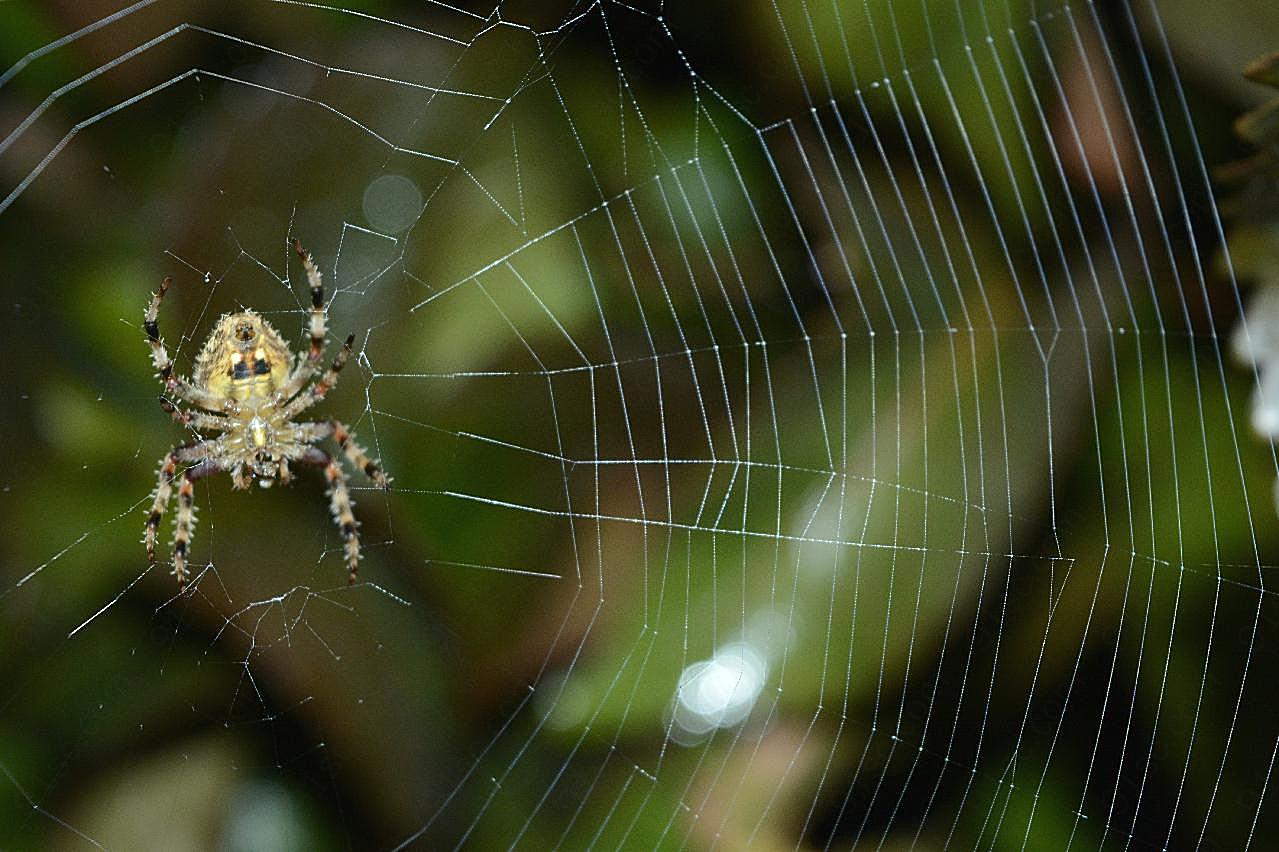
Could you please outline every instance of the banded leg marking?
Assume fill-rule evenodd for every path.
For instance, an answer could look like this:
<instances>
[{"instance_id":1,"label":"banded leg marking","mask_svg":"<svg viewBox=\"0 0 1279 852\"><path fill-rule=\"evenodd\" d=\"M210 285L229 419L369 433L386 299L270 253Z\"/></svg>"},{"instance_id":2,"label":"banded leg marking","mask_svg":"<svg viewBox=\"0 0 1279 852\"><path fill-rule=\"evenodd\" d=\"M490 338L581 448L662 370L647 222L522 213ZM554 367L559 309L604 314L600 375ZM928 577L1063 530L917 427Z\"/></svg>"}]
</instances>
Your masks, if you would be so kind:
<instances>
[{"instance_id":1,"label":"banded leg marking","mask_svg":"<svg viewBox=\"0 0 1279 852\"><path fill-rule=\"evenodd\" d=\"M289 403L282 414L283 420L292 420L303 411L322 399L336 385L339 375L352 353L352 345L354 341L354 334L350 334L345 341L341 349L337 354L327 372L304 392Z\"/></svg>"},{"instance_id":2,"label":"banded leg marking","mask_svg":"<svg viewBox=\"0 0 1279 852\"><path fill-rule=\"evenodd\" d=\"M389 488L391 480L380 467L378 462L369 458L365 449L354 441L354 436L345 425L335 419L328 422L332 429L332 436L342 450L345 456L352 465L363 472L367 477L380 487L384 489Z\"/></svg>"},{"instance_id":3,"label":"banded leg marking","mask_svg":"<svg viewBox=\"0 0 1279 852\"><path fill-rule=\"evenodd\" d=\"M173 485L178 463L202 458L212 447L213 442L181 445L166 454L159 469L155 494L145 527L144 538L149 566L156 564L156 544L159 526L173 494ZM178 488L178 509L175 522L174 567L172 572L178 579L180 590L186 586L186 559L195 523L193 488L194 481L217 472L221 467L215 462L206 458L183 472Z\"/></svg>"},{"instance_id":4,"label":"banded leg marking","mask_svg":"<svg viewBox=\"0 0 1279 852\"><path fill-rule=\"evenodd\" d=\"M172 495L172 482L182 447L171 451L162 459L158 474L158 480L152 505L145 526L144 539L149 565L154 565L156 561L156 547L157 531Z\"/></svg>"},{"instance_id":5,"label":"banded leg marking","mask_svg":"<svg viewBox=\"0 0 1279 852\"><path fill-rule=\"evenodd\" d=\"M158 314L164 298L173 281L166 275L144 313L144 326L151 351L153 364L164 384L166 393L177 398L188 400L199 407L215 411L223 411L226 407L226 402L192 386L190 382L176 374L158 326ZM162 400L162 406L176 419L185 423L181 418L185 414L174 407L171 411Z\"/></svg>"},{"instance_id":6,"label":"banded leg marking","mask_svg":"<svg viewBox=\"0 0 1279 852\"><path fill-rule=\"evenodd\" d=\"M292 243L293 248L300 258L307 276L311 297L311 307L309 321L310 348L308 357L311 362L319 361L322 355L327 332L322 275L312 258L311 254L304 249L299 240L294 239Z\"/></svg>"},{"instance_id":7,"label":"banded leg marking","mask_svg":"<svg viewBox=\"0 0 1279 852\"><path fill-rule=\"evenodd\" d=\"M167 275L162 281L159 288L153 295L148 307L144 313L144 325L152 355L153 364L168 388L171 387L173 365L168 355L158 327L158 313L166 293L171 285L171 278Z\"/></svg>"},{"instance_id":8,"label":"banded leg marking","mask_svg":"<svg viewBox=\"0 0 1279 852\"><path fill-rule=\"evenodd\" d=\"M324 467L324 475L329 485L330 509L333 519L344 539L344 552L348 568L348 585L353 585L356 581L361 553L357 529L359 525L353 513L354 504L350 497L346 475L333 457L318 448L310 447L300 459L310 464Z\"/></svg>"},{"instance_id":9,"label":"banded leg marking","mask_svg":"<svg viewBox=\"0 0 1279 852\"><path fill-rule=\"evenodd\" d=\"M180 591L185 589L187 578L187 570L186 566L188 550L195 526L195 511L192 479L184 475L178 489L178 503L173 550L174 562L172 573L177 579Z\"/></svg>"}]
</instances>

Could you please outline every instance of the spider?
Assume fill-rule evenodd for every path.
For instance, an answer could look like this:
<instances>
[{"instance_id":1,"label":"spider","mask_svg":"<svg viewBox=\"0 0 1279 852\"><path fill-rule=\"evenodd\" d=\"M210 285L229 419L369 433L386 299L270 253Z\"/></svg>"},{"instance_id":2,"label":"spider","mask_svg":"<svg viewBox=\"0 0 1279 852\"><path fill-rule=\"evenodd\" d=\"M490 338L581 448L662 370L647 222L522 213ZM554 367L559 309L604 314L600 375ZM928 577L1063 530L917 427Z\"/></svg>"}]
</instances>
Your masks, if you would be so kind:
<instances>
[{"instance_id":1,"label":"spider","mask_svg":"<svg viewBox=\"0 0 1279 852\"><path fill-rule=\"evenodd\" d=\"M310 288L309 349L293 356L286 341L262 316L249 309L221 316L198 355L189 380L176 374L158 327L157 316L172 279L165 277L143 315L153 363L165 388L159 404L174 420L199 432L220 433L173 447L162 459L144 536L149 564L155 565L157 531L177 483L178 507L175 522L172 573L183 591L188 579L187 556L196 521L192 486L198 479L229 470L235 489L250 489L255 476L262 488L291 481L290 461L324 468L332 517L343 535L349 585L355 582L361 553L347 476L334 458L314 444L331 437L347 460L381 488L387 489L392 481L356 442L348 428L338 421L294 422L298 415L323 398L334 385L351 354L354 335L349 336L325 373L317 380L326 339L326 313L321 274L308 253L295 238L291 245L302 261ZM191 410L180 408L181 401L190 402ZM178 464L188 465L179 475Z\"/></svg>"}]
</instances>

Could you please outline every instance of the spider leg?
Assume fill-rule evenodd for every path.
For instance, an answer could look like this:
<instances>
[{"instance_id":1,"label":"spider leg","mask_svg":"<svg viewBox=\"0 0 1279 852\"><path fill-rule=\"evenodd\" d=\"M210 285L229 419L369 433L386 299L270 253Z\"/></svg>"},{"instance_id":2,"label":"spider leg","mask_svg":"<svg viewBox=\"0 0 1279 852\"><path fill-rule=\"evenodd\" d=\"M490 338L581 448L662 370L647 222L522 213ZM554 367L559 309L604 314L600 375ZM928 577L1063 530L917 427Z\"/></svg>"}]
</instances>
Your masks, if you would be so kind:
<instances>
[{"instance_id":1,"label":"spider leg","mask_svg":"<svg viewBox=\"0 0 1279 852\"><path fill-rule=\"evenodd\" d=\"M278 468L277 479L281 486L287 485L291 480L291 472L289 468L287 457L281 457L277 460Z\"/></svg>"},{"instance_id":2,"label":"spider leg","mask_svg":"<svg viewBox=\"0 0 1279 852\"><path fill-rule=\"evenodd\" d=\"M281 417L285 421L292 420L303 411L322 399L337 382L339 374L352 354L351 347L355 337L352 333L345 341L342 348L335 357L329 369L324 375L301 394L288 403L283 410Z\"/></svg>"},{"instance_id":3,"label":"spider leg","mask_svg":"<svg viewBox=\"0 0 1279 852\"><path fill-rule=\"evenodd\" d=\"M353 513L353 502L350 497L346 474L329 454L316 447L309 447L300 458L302 462L324 467L325 477L329 484L330 508L334 521L344 537L344 550L349 571L348 578L348 585L353 585L356 580L361 554L357 530L358 524Z\"/></svg>"},{"instance_id":4,"label":"spider leg","mask_svg":"<svg viewBox=\"0 0 1279 852\"><path fill-rule=\"evenodd\" d=\"M202 458L215 442L206 441L181 445L170 451L161 462L157 477L157 483L152 504L145 527L144 540L149 564L154 565L156 561L155 547L158 529L165 511L172 498L173 482L178 463ZM214 464L207 460L187 471L184 475L184 483L192 477L192 471ZM215 468L194 477L214 472ZM180 583L184 581L184 573L180 578Z\"/></svg>"},{"instance_id":5,"label":"spider leg","mask_svg":"<svg viewBox=\"0 0 1279 852\"><path fill-rule=\"evenodd\" d=\"M189 381L175 374L173 363L168 354L158 326L158 314L165 295L171 285L171 277L165 276L144 313L144 325L152 355L153 364L164 384L167 393L178 398L187 400L202 408L214 411L224 410L225 403L207 392L198 389L191 385ZM185 422L175 406L169 413L181 422Z\"/></svg>"},{"instance_id":6,"label":"spider leg","mask_svg":"<svg viewBox=\"0 0 1279 852\"><path fill-rule=\"evenodd\" d=\"M293 248L300 258L306 273L310 289L311 299L311 308L308 328L310 337L309 360L313 365L320 360L323 352L327 330L326 324L327 314L324 302L324 295L321 273L313 261L312 256L304 249L299 240L294 239L292 243Z\"/></svg>"},{"instance_id":7,"label":"spider leg","mask_svg":"<svg viewBox=\"0 0 1279 852\"><path fill-rule=\"evenodd\" d=\"M160 407L169 414L175 422L184 425L189 425L193 417L190 413L181 409L171 401L164 396L159 396Z\"/></svg>"},{"instance_id":8,"label":"spider leg","mask_svg":"<svg viewBox=\"0 0 1279 852\"><path fill-rule=\"evenodd\" d=\"M278 393L281 400L291 400L319 370L319 362L323 352L327 331L327 309L324 304L324 295L321 274L310 255L295 238L292 246L301 259L310 285L311 305L308 326L310 345L307 352L298 354L296 364Z\"/></svg>"},{"instance_id":9,"label":"spider leg","mask_svg":"<svg viewBox=\"0 0 1279 852\"><path fill-rule=\"evenodd\" d=\"M369 458L365 449L355 442L353 433L342 422L335 420L304 424L306 438L312 441L332 437L341 449L348 461L381 488L388 489L392 480L383 471L378 461Z\"/></svg>"},{"instance_id":10,"label":"spider leg","mask_svg":"<svg viewBox=\"0 0 1279 852\"><path fill-rule=\"evenodd\" d=\"M236 424L235 419L220 415L210 414L203 411L190 412L190 420L196 429L223 432L230 431Z\"/></svg>"},{"instance_id":11,"label":"spider leg","mask_svg":"<svg viewBox=\"0 0 1279 852\"><path fill-rule=\"evenodd\" d=\"M213 414L202 411L190 411L184 410L166 397L162 396L158 398L162 409L168 413L174 421L186 426L191 426L198 430L226 432L235 424L232 419L222 415Z\"/></svg>"},{"instance_id":12,"label":"spider leg","mask_svg":"<svg viewBox=\"0 0 1279 852\"><path fill-rule=\"evenodd\" d=\"M277 393L278 399L285 401L292 399L318 371L317 365L308 358L306 354L301 353L297 354L297 363Z\"/></svg>"},{"instance_id":13,"label":"spider leg","mask_svg":"<svg viewBox=\"0 0 1279 852\"><path fill-rule=\"evenodd\" d=\"M155 550L157 531L166 508L172 497L172 481L178 460L180 451L187 447L181 447L171 451L163 458L158 474L158 480L152 504L145 527L144 540L149 564L154 565L156 561Z\"/></svg>"},{"instance_id":14,"label":"spider leg","mask_svg":"<svg viewBox=\"0 0 1279 852\"><path fill-rule=\"evenodd\" d=\"M158 313L164 297L171 284L171 278L167 275L162 281L159 288L153 295L148 307L144 313L144 326L152 354L153 365L168 386L173 374L173 364L169 357L158 327Z\"/></svg>"},{"instance_id":15,"label":"spider leg","mask_svg":"<svg viewBox=\"0 0 1279 852\"><path fill-rule=\"evenodd\" d=\"M178 508L176 518L173 552L174 556L174 568L172 572L177 579L180 591L185 589L187 579L186 558L196 522L194 500L193 483L197 480L215 473L223 469L222 465L211 459L207 459L185 471L178 489Z\"/></svg>"}]
</instances>

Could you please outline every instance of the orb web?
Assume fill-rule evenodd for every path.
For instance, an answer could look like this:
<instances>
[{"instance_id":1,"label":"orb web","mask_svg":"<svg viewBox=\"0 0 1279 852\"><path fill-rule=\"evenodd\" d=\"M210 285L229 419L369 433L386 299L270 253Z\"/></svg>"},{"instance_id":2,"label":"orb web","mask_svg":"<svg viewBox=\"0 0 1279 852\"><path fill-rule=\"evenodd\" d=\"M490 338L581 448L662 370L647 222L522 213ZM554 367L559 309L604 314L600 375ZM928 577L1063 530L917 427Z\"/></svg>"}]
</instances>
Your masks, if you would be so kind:
<instances>
[{"instance_id":1,"label":"orb web","mask_svg":"<svg viewBox=\"0 0 1279 852\"><path fill-rule=\"evenodd\" d=\"M1277 738L1268 689L1273 453L1247 436L1248 376L1227 372L1219 333L1241 303L1237 285L1213 266L1220 230L1196 122L1154 5L786 2L683 8L652 0L469 7L437 2L377 11L358 5L266 1L234 12L143 1L52 33L27 12L8 12L27 43L5 71L0 226L14 257L6 353L12 416L4 504L31 537L8 543L0 611L11 637L0 752L7 843L136 847L160 825L193 844L262 849L290 837L309 846L643 848L894 846L1001 848L1247 846L1273 826L1267 795ZM317 413L344 420L395 478L389 494L353 482L366 560L349 590L320 478L299 474L291 487L232 494L226 476L201 482L190 592L147 565L138 540L158 458L186 436L156 407L139 315L163 274L175 279L160 322L183 372L220 313L251 306L301 345L309 298L289 238L313 251L330 291L330 347L353 331L357 354ZM39 228L50 246L22 245Z\"/></svg>"}]
</instances>

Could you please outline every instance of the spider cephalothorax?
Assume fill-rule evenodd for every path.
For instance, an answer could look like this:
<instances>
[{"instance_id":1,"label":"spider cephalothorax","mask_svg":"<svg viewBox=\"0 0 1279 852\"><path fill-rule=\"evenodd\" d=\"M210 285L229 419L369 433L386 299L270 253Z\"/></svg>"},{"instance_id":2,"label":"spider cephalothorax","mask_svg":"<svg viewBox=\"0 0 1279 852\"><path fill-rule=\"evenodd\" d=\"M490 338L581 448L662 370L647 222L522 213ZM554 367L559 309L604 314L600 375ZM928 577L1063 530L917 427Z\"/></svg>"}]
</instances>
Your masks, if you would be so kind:
<instances>
[{"instance_id":1,"label":"spider cephalothorax","mask_svg":"<svg viewBox=\"0 0 1279 852\"><path fill-rule=\"evenodd\" d=\"M309 350L294 356L282 336L268 321L250 309L221 316L197 357L190 381L175 374L158 329L157 316L171 279L165 278L143 315L154 364L166 388L160 404L177 421L199 432L214 432L218 435L177 446L163 458L144 537L149 561L154 565L157 530L177 480L179 506L175 524L173 573L184 588L187 578L187 551L195 523L192 482L221 470L230 472L236 488L250 488L255 476L262 487L290 481L290 461L324 467L333 518L342 532L350 582L354 583L361 554L345 472L330 455L314 444L331 437L349 461L383 489L391 481L354 440L349 430L338 421L294 422L295 417L325 396L350 356L353 336L349 336L327 371L318 380L326 334L326 315L320 271L296 240L292 243L304 266L310 287ZM182 410L179 401L188 401L194 410ZM190 464L179 476L178 464Z\"/></svg>"}]
</instances>

